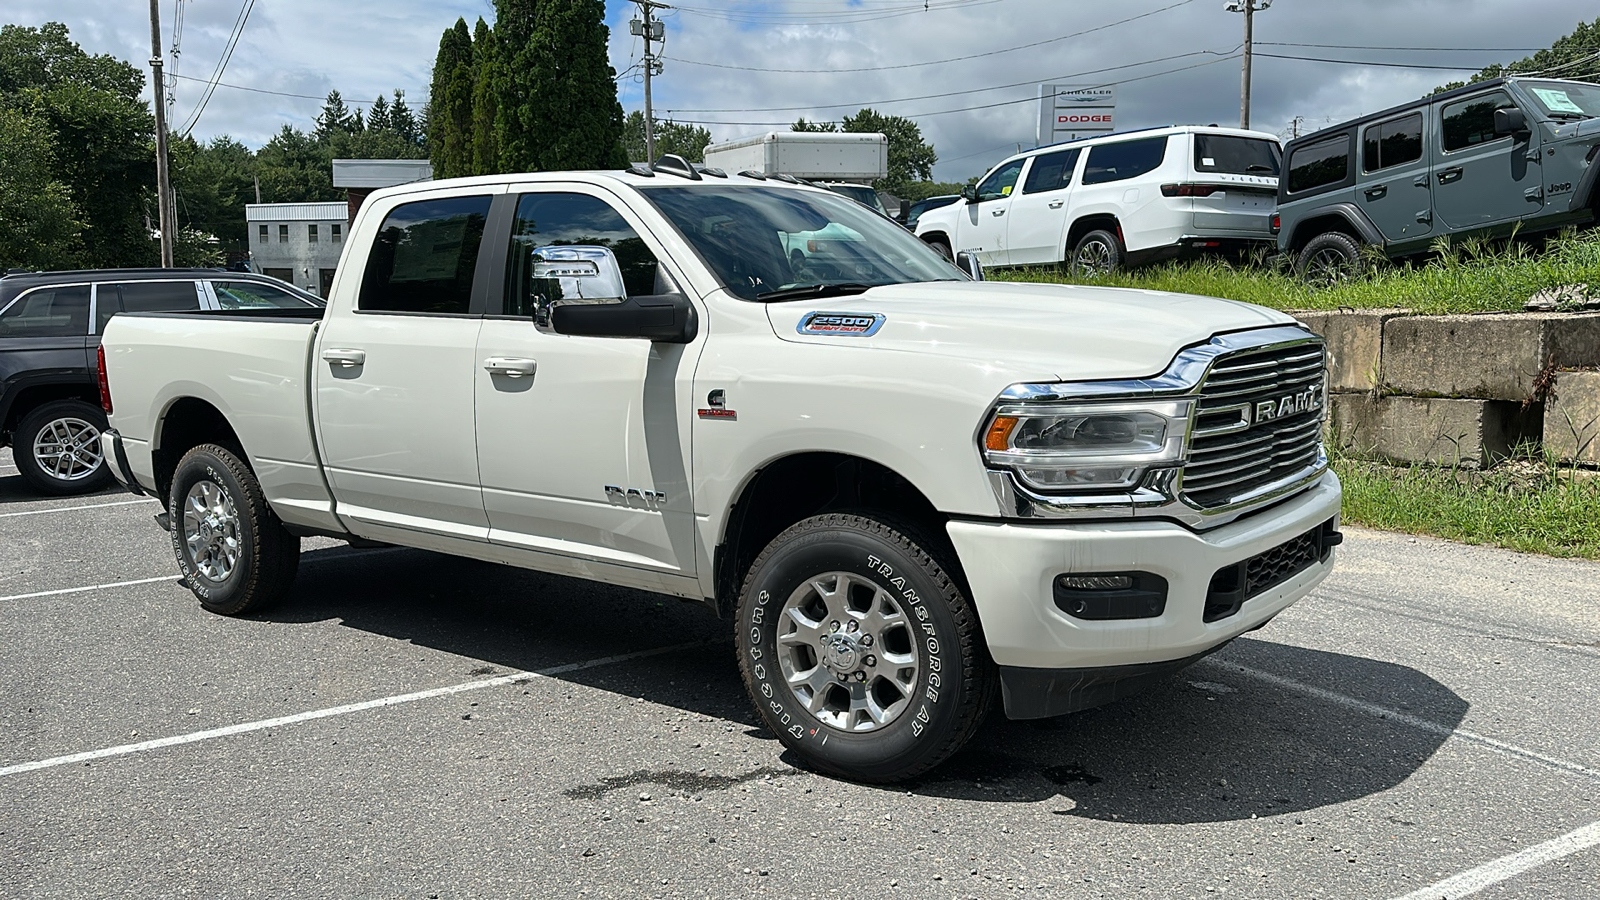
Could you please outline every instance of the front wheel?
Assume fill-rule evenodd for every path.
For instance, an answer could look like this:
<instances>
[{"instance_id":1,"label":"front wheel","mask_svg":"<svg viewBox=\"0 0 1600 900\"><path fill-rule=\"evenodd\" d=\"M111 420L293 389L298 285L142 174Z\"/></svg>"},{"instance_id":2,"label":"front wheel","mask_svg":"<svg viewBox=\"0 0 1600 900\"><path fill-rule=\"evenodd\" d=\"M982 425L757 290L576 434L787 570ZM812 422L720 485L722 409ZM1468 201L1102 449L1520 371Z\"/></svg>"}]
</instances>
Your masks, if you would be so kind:
<instances>
[{"instance_id":1,"label":"front wheel","mask_svg":"<svg viewBox=\"0 0 1600 900\"><path fill-rule=\"evenodd\" d=\"M935 238L926 242L947 261L954 262L954 255L951 246L946 240Z\"/></svg>"},{"instance_id":2,"label":"front wheel","mask_svg":"<svg viewBox=\"0 0 1600 900\"><path fill-rule=\"evenodd\" d=\"M253 471L231 451L222 446L208 444L195 447L183 456L175 470L167 503L174 551L186 583L207 611L225 615L239 615L264 609L284 596L297 571L300 551L299 539L289 533L267 503Z\"/></svg>"},{"instance_id":3,"label":"front wheel","mask_svg":"<svg viewBox=\"0 0 1600 900\"><path fill-rule=\"evenodd\" d=\"M751 566L738 602L739 660L744 681L760 716L781 742L818 770L865 782L891 782L916 776L948 758L971 737L993 701L996 679L974 610L937 556L938 549L911 529L864 515L838 513L816 516L794 525L771 542Z\"/></svg>"}]
</instances>

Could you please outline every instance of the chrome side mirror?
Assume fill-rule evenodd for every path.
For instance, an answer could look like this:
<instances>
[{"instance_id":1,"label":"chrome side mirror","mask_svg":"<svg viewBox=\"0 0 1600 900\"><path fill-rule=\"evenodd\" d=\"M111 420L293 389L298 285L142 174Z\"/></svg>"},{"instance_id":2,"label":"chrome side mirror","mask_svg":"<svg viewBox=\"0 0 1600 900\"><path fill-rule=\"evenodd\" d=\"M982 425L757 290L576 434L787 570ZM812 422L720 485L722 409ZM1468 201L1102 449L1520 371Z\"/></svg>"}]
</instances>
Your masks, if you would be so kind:
<instances>
[{"instance_id":1,"label":"chrome side mirror","mask_svg":"<svg viewBox=\"0 0 1600 900\"><path fill-rule=\"evenodd\" d=\"M977 281L985 280L982 266L975 254L968 251L961 251L957 253L956 262L957 266L969 275L972 280Z\"/></svg>"}]
</instances>

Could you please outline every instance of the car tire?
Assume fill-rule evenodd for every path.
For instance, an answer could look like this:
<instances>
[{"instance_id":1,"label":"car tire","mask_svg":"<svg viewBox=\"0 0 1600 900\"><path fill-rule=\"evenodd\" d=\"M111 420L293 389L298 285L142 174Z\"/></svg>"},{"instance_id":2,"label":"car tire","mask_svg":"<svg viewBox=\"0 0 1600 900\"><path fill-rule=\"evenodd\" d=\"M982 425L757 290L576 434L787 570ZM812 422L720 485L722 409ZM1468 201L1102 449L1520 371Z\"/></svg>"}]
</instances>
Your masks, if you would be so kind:
<instances>
[{"instance_id":1,"label":"car tire","mask_svg":"<svg viewBox=\"0 0 1600 900\"><path fill-rule=\"evenodd\" d=\"M1082 277L1094 277L1111 273L1121 267L1124 256L1122 244L1116 234L1108 230L1099 229L1086 233L1074 246L1068 267L1070 274Z\"/></svg>"},{"instance_id":2,"label":"car tire","mask_svg":"<svg viewBox=\"0 0 1600 900\"><path fill-rule=\"evenodd\" d=\"M58 496L93 492L110 486L112 474L101 453L99 435L108 427L106 417L99 406L80 400L59 400L43 404L22 417L13 435L14 455L20 475L28 486L40 493Z\"/></svg>"},{"instance_id":3,"label":"car tire","mask_svg":"<svg viewBox=\"0 0 1600 900\"><path fill-rule=\"evenodd\" d=\"M935 238L927 241L932 248L948 261L954 262L954 254L948 241L939 238Z\"/></svg>"},{"instance_id":4,"label":"car tire","mask_svg":"<svg viewBox=\"0 0 1600 900\"><path fill-rule=\"evenodd\" d=\"M1356 278L1363 274L1366 267L1360 244L1351 236L1342 232L1326 232L1316 236L1304 246L1296 259L1295 268L1296 274L1305 281L1316 284L1329 285Z\"/></svg>"},{"instance_id":5,"label":"car tire","mask_svg":"<svg viewBox=\"0 0 1600 900\"><path fill-rule=\"evenodd\" d=\"M862 782L885 783L909 779L941 763L969 740L993 704L997 679L975 612L942 557L945 551L912 527L872 514L830 513L806 519L779 534L755 559L743 584L737 608L739 665L743 679L760 717L784 745L815 770Z\"/></svg>"},{"instance_id":6,"label":"car tire","mask_svg":"<svg viewBox=\"0 0 1600 900\"><path fill-rule=\"evenodd\" d=\"M185 582L206 610L223 615L239 615L264 609L284 597L298 570L300 540L289 533L267 503L257 478L232 450L208 443L189 450L179 461L173 477L167 505L174 551Z\"/></svg>"}]
</instances>

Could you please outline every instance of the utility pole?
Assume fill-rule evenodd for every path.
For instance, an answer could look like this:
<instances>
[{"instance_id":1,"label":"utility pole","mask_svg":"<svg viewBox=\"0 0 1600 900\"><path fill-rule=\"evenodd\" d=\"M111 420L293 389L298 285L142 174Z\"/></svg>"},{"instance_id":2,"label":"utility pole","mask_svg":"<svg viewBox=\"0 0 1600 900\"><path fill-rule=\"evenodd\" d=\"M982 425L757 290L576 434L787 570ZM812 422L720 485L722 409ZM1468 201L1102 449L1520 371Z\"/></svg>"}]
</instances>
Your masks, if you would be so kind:
<instances>
[{"instance_id":1,"label":"utility pole","mask_svg":"<svg viewBox=\"0 0 1600 900\"><path fill-rule=\"evenodd\" d=\"M173 248L176 223L176 211L170 180L167 125L158 0L150 0L150 10L152 53L150 64L152 71L152 90L156 135L156 151L161 267L168 268L173 267Z\"/></svg>"},{"instance_id":2,"label":"utility pole","mask_svg":"<svg viewBox=\"0 0 1600 900\"><path fill-rule=\"evenodd\" d=\"M646 163L653 163L656 157L655 150L652 96L652 77L662 73L663 64L652 52L652 42L664 43L664 24L653 18L654 10L671 8L666 4L650 0L634 0L641 8L643 19L634 19L630 21L631 34L643 38L645 51L643 60L644 96L645 100L644 121L646 144Z\"/></svg>"},{"instance_id":3,"label":"utility pole","mask_svg":"<svg viewBox=\"0 0 1600 900\"><path fill-rule=\"evenodd\" d=\"M1250 126L1250 115L1253 39L1253 13L1265 10L1271 6L1272 0L1231 0L1224 8L1231 12L1242 12L1244 16L1244 32L1242 78L1240 127L1247 130Z\"/></svg>"}]
</instances>

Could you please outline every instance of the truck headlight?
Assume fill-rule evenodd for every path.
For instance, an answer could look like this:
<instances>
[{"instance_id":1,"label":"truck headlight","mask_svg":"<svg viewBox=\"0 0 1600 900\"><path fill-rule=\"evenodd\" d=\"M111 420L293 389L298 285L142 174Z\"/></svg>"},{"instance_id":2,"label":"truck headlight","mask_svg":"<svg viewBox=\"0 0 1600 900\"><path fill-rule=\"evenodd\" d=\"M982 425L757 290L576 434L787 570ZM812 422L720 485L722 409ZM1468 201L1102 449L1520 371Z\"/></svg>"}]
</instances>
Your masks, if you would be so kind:
<instances>
[{"instance_id":1,"label":"truck headlight","mask_svg":"<svg viewBox=\"0 0 1600 900\"><path fill-rule=\"evenodd\" d=\"M1149 468L1181 463L1193 400L1005 404L996 409L984 430L982 453L988 464L1013 470L1028 486L1045 491L1128 488L1137 485Z\"/></svg>"}]
</instances>

